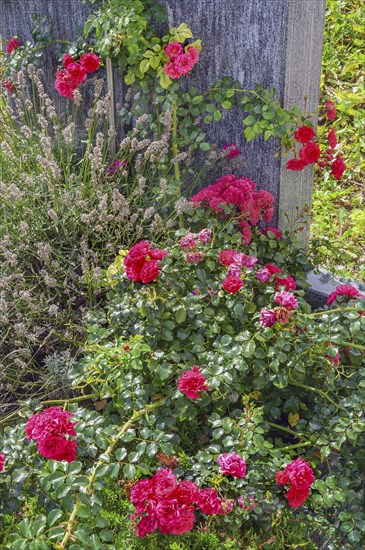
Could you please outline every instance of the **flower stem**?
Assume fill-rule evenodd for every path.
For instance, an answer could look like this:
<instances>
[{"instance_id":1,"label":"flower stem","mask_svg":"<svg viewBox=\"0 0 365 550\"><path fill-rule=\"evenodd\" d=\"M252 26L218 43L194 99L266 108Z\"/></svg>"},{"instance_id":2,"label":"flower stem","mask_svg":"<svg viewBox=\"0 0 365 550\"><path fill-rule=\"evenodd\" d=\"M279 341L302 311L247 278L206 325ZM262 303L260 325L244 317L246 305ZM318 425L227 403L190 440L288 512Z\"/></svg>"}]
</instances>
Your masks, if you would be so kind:
<instances>
[{"instance_id":1,"label":"flower stem","mask_svg":"<svg viewBox=\"0 0 365 550\"><path fill-rule=\"evenodd\" d=\"M329 310L325 310L304 315L307 317L316 317L324 315L329 315L336 312L353 311L358 311L359 307L347 306L345 307L339 307Z\"/></svg>"},{"instance_id":2,"label":"flower stem","mask_svg":"<svg viewBox=\"0 0 365 550\"><path fill-rule=\"evenodd\" d=\"M112 439L107 449L103 455L94 466L89 477L89 482L86 488L86 493L90 492L95 481L98 467L105 462L105 457L110 457L115 446L119 440L134 423L137 420L149 412L149 411L159 407L162 403L162 401L158 401L148 405L143 409L134 413L132 417L126 422L123 425L117 433ZM56 543L55 548L62 550L65 548L72 534L76 521L76 517L82 501L77 500L75 504L72 512L67 522L65 535L60 543Z\"/></svg>"},{"instance_id":3,"label":"flower stem","mask_svg":"<svg viewBox=\"0 0 365 550\"><path fill-rule=\"evenodd\" d=\"M323 391L304 384L296 383L291 382L291 385L317 393L327 400L336 407L336 410L340 409L344 410L344 408L342 407L331 398L329 397L327 393Z\"/></svg>"},{"instance_id":4,"label":"flower stem","mask_svg":"<svg viewBox=\"0 0 365 550\"><path fill-rule=\"evenodd\" d=\"M283 431L292 435L296 437L297 438L301 439L304 437L295 432L295 431L285 427L278 424L266 421L265 422L265 423L274 428Z\"/></svg>"},{"instance_id":5,"label":"flower stem","mask_svg":"<svg viewBox=\"0 0 365 550\"><path fill-rule=\"evenodd\" d=\"M176 100L172 100L173 116L173 122L172 133L173 141L172 146L173 156L174 158L178 155L177 132L178 119L177 114L177 107ZM176 188L176 194L178 199L182 198L181 197L181 175L178 162L174 162L174 173L175 179L178 184ZM179 220L179 225L180 229L184 229L184 223L182 214L179 214L178 218Z\"/></svg>"},{"instance_id":6,"label":"flower stem","mask_svg":"<svg viewBox=\"0 0 365 550\"><path fill-rule=\"evenodd\" d=\"M313 444L309 441L305 441L296 444L283 447L280 447L279 450L281 451L285 451L292 450L297 448L306 447L311 445Z\"/></svg>"}]
</instances>

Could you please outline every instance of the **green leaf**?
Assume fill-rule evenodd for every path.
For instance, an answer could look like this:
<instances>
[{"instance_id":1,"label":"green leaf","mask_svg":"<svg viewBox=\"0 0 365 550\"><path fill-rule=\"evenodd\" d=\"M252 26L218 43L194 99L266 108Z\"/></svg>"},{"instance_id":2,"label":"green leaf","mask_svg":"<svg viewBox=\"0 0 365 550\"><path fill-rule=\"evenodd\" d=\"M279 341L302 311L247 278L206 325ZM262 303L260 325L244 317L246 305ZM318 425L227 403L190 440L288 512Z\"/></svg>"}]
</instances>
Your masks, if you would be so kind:
<instances>
[{"instance_id":1,"label":"green leaf","mask_svg":"<svg viewBox=\"0 0 365 550\"><path fill-rule=\"evenodd\" d=\"M125 83L128 85L130 85L134 83L135 81L135 73L130 69L127 73L124 78Z\"/></svg>"},{"instance_id":2,"label":"green leaf","mask_svg":"<svg viewBox=\"0 0 365 550\"><path fill-rule=\"evenodd\" d=\"M123 473L125 477L129 480L133 478L136 472L136 469L134 465L130 464L125 464L123 468Z\"/></svg>"},{"instance_id":3,"label":"green leaf","mask_svg":"<svg viewBox=\"0 0 365 550\"><path fill-rule=\"evenodd\" d=\"M175 311L175 318L177 323L180 324L184 323L186 319L186 311L184 307L181 307Z\"/></svg>"},{"instance_id":4,"label":"green leaf","mask_svg":"<svg viewBox=\"0 0 365 550\"><path fill-rule=\"evenodd\" d=\"M242 355L247 358L249 358L253 357L255 350L256 346L254 341L250 341L242 344L241 351Z\"/></svg>"},{"instance_id":5,"label":"green leaf","mask_svg":"<svg viewBox=\"0 0 365 550\"><path fill-rule=\"evenodd\" d=\"M58 509L53 509L48 515L47 520L49 525L52 526L56 523L57 520L61 518L63 514L62 510Z\"/></svg>"}]
</instances>

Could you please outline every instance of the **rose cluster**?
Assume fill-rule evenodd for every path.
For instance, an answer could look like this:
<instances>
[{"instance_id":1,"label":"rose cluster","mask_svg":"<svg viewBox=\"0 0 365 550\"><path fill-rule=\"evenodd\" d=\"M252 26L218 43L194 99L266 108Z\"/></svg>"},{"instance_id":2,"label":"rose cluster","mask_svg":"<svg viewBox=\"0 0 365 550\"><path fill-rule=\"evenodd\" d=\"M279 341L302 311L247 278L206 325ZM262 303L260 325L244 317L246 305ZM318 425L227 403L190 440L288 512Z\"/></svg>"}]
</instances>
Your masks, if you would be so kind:
<instances>
[{"instance_id":1,"label":"rose cluster","mask_svg":"<svg viewBox=\"0 0 365 550\"><path fill-rule=\"evenodd\" d=\"M260 323L262 327L266 328L270 328L277 322L283 325L287 323L293 310L298 307L298 303L294 295L287 291L283 291L279 292L276 292L274 298L275 303L279 306L273 309L262 309L260 313Z\"/></svg>"},{"instance_id":2,"label":"rose cluster","mask_svg":"<svg viewBox=\"0 0 365 550\"><path fill-rule=\"evenodd\" d=\"M228 271L227 276L222 283L222 288L229 293L236 293L245 285L241 278L241 267L253 268L258 260L256 257L244 254L232 249L225 249L220 252L219 257L219 263L222 265L228 266Z\"/></svg>"},{"instance_id":3,"label":"rose cluster","mask_svg":"<svg viewBox=\"0 0 365 550\"><path fill-rule=\"evenodd\" d=\"M253 225L257 225L261 217L265 221L269 221L272 219L274 212L273 206L274 198L270 193L264 190L256 191L256 186L253 181L245 177L239 178L232 174L229 174L218 179L215 184L207 186L193 196L190 200L195 206L204 205L219 213L223 212L222 205L232 205L237 207L241 214L240 227L244 244L249 244L251 241L251 230L248 221Z\"/></svg>"},{"instance_id":4,"label":"rose cluster","mask_svg":"<svg viewBox=\"0 0 365 550\"><path fill-rule=\"evenodd\" d=\"M74 91L79 87L77 86L85 81L88 73L93 73L100 67L100 59L94 52L88 52L80 56L79 61L76 61L70 54L64 54L62 62L64 69L56 71L55 88L60 95L67 98L74 99Z\"/></svg>"},{"instance_id":5,"label":"rose cluster","mask_svg":"<svg viewBox=\"0 0 365 550\"><path fill-rule=\"evenodd\" d=\"M276 483L282 485L289 485L289 489L285 496L287 499L290 507L295 508L301 506L309 495L309 490L315 479L313 470L309 463L300 458L298 458L286 466L285 470L276 473Z\"/></svg>"},{"instance_id":6,"label":"rose cluster","mask_svg":"<svg viewBox=\"0 0 365 550\"><path fill-rule=\"evenodd\" d=\"M349 299L360 298L364 298L365 300L365 295L360 293L360 292L357 288L353 286L348 284L338 285L334 292L329 295L327 299L327 304L331 304L336 301L338 297L344 297Z\"/></svg>"},{"instance_id":7,"label":"rose cluster","mask_svg":"<svg viewBox=\"0 0 365 550\"><path fill-rule=\"evenodd\" d=\"M54 406L46 409L41 413L34 414L27 422L25 428L27 439L36 441L39 453L46 458L60 461L64 460L70 462L76 460L76 452L77 446L75 441L68 438L76 436L74 427L75 423L69 421L73 415L69 412Z\"/></svg>"},{"instance_id":8,"label":"rose cluster","mask_svg":"<svg viewBox=\"0 0 365 550\"><path fill-rule=\"evenodd\" d=\"M169 59L164 66L164 71L170 78L175 79L179 78L183 75L190 73L199 59L199 51L195 46L189 45L184 48L180 42L170 42L164 49L166 54Z\"/></svg>"},{"instance_id":9,"label":"rose cluster","mask_svg":"<svg viewBox=\"0 0 365 550\"><path fill-rule=\"evenodd\" d=\"M209 488L200 490L192 481L184 480L180 484L170 468L162 468L150 479L142 479L133 486L130 495L130 501L134 504L135 512L130 518L134 521L139 519L135 529L137 536L144 537L158 528L162 534L169 533L179 535L192 530L195 519L194 512L196 507L206 514L220 514L222 509L222 502L215 490Z\"/></svg>"},{"instance_id":10,"label":"rose cluster","mask_svg":"<svg viewBox=\"0 0 365 550\"><path fill-rule=\"evenodd\" d=\"M160 271L159 265L158 261L164 257L169 255L165 250L155 249L151 249L149 241L142 240L131 247L124 259L125 275L134 282L139 282L146 284L156 279Z\"/></svg>"},{"instance_id":11,"label":"rose cluster","mask_svg":"<svg viewBox=\"0 0 365 550\"><path fill-rule=\"evenodd\" d=\"M211 229L205 228L197 234L193 234L192 232L188 232L185 236L180 239L180 248L187 251L185 258L188 263L198 263L204 259L205 253L197 249L198 245L202 243L205 244L209 243L211 241L212 233Z\"/></svg>"}]
</instances>

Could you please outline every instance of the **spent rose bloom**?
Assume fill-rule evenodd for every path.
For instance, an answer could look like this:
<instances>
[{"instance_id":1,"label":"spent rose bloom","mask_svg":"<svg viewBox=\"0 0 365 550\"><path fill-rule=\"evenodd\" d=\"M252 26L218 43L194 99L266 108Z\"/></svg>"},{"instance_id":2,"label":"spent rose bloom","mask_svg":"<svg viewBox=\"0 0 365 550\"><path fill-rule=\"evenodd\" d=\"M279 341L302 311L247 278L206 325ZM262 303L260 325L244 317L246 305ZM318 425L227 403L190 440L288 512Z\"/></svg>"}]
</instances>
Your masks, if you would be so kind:
<instances>
[{"instance_id":1,"label":"spent rose bloom","mask_svg":"<svg viewBox=\"0 0 365 550\"><path fill-rule=\"evenodd\" d=\"M238 148L233 144L229 144L222 147L222 150L225 151L228 149L230 150L227 156L229 157L227 158L234 158L239 155L240 152Z\"/></svg>"},{"instance_id":2,"label":"spent rose bloom","mask_svg":"<svg viewBox=\"0 0 365 550\"><path fill-rule=\"evenodd\" d=\"M92 73L96 71L100 66L100 57L99 57L93 52L87 52L80 57L80 63L86 71L88 73Z\"/></svg>"},{"instance_id":3,"label":"spent rose bloom","mask_svg":"<svg viewBox=\"0 0 365 550\"><path fill-rule=\"evenodd\" d=\"M205 228L198 233L198 238L201 242L205 243L209 243L211 241L212 235L212 230L209 228Z\"/></svg>"},{"instance_id":4,"label":"spent rose bloom","mask_svg":"<svg viewBox=\"0 0 365 550\"><path fill-rule=\"evenodd\" d=\"M219 514L221 513L221 507L222 503L221 499L217 495L217 490L209 488L199 490L196 499L196 506L204 513L208 515Z\"/></svg>"},{"instance_id":5,"label":"spent rose bloom","mask_svg":"<svg viewBox=\"0 0 365 550\"><path fill-rule=\"evenodd\" d=\"M253 268L258 261L258 258L244 254L245 253L237 253L234 257L234 263L240 266L244 266L249 268Z\"/></svg>"},{"instance_id":6,"label":"spent rose bloom","mask_svg":"<svg viewBox=\"0 0 365 550\"><path fill-rule=\"evenodd\" d=\"M170 61L174 61L177 57L183 53L183 48L181 43L175 41L168 44L164 49L167 56L169 57Z\"/></svg>"},{"instance_id":7,"label":"spent rose bloom","mask_svg":"<svg viewBox=\"0 0 365 550\"><path fill-rule=\"evenodd\" d=\"M241 270L239 266L234 263L229 265L227 274L227 278L236 277L238 277L239 278L241 274Z\"/></svg>"},{"instance_id":8,"label":"spent rose bloom","mask_svg":"<svg viewBox=\"0 0 365 550\"><path fill-rule=\"evenodd\" d=\"M37 445L38 450L41 455L48 459L71 462L76 460L76 452L77 446L75 441L66 439L65 437L57 435L47 435L44 439L38 440Z\"/></svg>"},{"instance_id":9,"label":"spent rose bloom","mask_svg":"<svg viewBox=\"0 0 365 550\"><path fill-rule=\"evenodd\" d=\"M266 268L261 268L263 269L259 269L256 273L256 277L260 280L259 281L263 283L269 282L271 278L271 274L269 270Z\"/></svg>"},{"instance_id":10,"label":"spent rose bloom","mask_svg":"<svg viewBox=\"0 0 365 550\"><path fill-rule=\"evenodd\" d=\"M205 391L209 389L206 378L200 373L200 367L195 365L189 371L185 371L180 378L178 382L178 389L183 393L190 399L195 399L199 398L199 391Z\"/></svg>"},{"instance_id":11,"label":"spent rose bloom","mask_svg":"<svg viewBox=\"0 0 365 550\"><path fill-rule=\"evenodd\" d=\"M311 141L315 135L315 133L312 127L308 126L301 126L295 131L294 136L295 140L303 144L304 144Z\"/></svg>"},{"instance_id":12,"label":"spent rose bloom","mask_svg":"<svg viewBox=\"0 0 365 550\"><path fill-rule=\"evenodd\" d=\"M230 276L226 278L225 278L222 283L222 288L226 291L230 293L237 293L244 285L244 283L239 277L235 276Z\"/></svg>"},{"instance_id":13,"label":"spent rose bloom","mask_svg":"<svg viewBox=\"0 0 365 550\"><path fill-rule=\"evenodd\" d=\"M277 321L275 311L267 309L262 309L260 313L260 323L262 327L267 328L271 328L276 322Z\"/></svg>"},{"instance_id":14,"label":"spent rose bloom","mask_svg":"<svg viewBox=\"0 0 365 550\"><path fill-rule=\"evenodd\" d=\"M193 233L189 232L189 233L180 239L180 246L182 249L186 249L195 247L196 245L196 241L194 237Z\"/></svg>"},{"instance_id":15,"label":"spent rose bloom","mask_svg":"<svg viewBox=\"0 0 365 550\"><path fill-rule=\"evenodd\" d=\"M294 295L289 292L285 291L280 291L282 292L276 292L274 297L274 301L278 304L286 307L287 308L294 309L298 307L298 303Z\"/></svg>"},{"instance_id":16,"label":"spent rose bloom","mask_svg":"<svg viewBox=\"0 0 365 550\"><path fill-rule=\"evenodd\" d=\"M313 142L309 142L304 145L299 151L299 155L301 160L308 164L312 164L318 161L320 157L321 153L320 149L317 143Z\"/></svg>"},{"instance_id":17,"label":"spent rose bloom","mask_svg":"<svg viewBox=\"0 0 365 550\"><path fill-rule=\"evenodd\" d=\"M0 455L0 471L1 473L4 469L5 458L3 454L1 452Z\"/></svg>"},{"instance_id":18,"label":"spent rose bloom","mask_svg":"<svg viewBox=\"0 0 365 550\"><path fill-rule=\"evenodd\" d=\"M198 263L204 259L205 255L203 252L188 252L185 258L188 263Z\"/></svg>"},{"instance_id":19,"label":"spent rose bloom","mask_svg":"<svg viewBox=\"0 0 365 550\"><path fill-rule=\"evenodd\" d=\"M243 478L246 474L247 469L245 460L239 455L233 452L229 453L224 453L218 457L217 461L220 466L219 473L230 475L239 478Z\"/></svg>"},{"instance_id":20,"label":"spent rose bloom","mask_svg":"<svg viewBox=\"0 0 365 550\"><path fill-rule=\"evenodd\" d=\"M21 42L16 39L11 39L7 44L6 50L7 54L11 54L13 51L21 46Z\"/></svg>"}]
</instances>

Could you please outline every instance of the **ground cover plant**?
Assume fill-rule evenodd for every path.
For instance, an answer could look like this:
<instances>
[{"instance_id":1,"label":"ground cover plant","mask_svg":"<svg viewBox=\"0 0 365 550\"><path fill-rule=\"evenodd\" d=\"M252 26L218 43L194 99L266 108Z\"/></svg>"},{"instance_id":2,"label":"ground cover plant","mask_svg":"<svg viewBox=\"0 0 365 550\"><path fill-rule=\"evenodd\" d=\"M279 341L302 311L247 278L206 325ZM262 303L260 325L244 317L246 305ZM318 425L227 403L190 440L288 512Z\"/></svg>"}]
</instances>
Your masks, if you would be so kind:
<instances>
[{"instance_id":1,"label":"ground cover plant","mask_svg":"<svg viewBox=\"0 0 365 550\"><path fill-rule=\"evenodd\" d=\"M364 235L365 222L364 211L364 196L365 144L362 130L365 113L364 40L365 8L362 2L328 0L326 13L321 90L323 101L332 100L337 107L337 119L332 123L338 134L338 140L345 156L347 169L344 177L338 182L332 180L320 173L316 173L313 198L312 239L315 261L341 276L360 281L365 280ZM320 120L319 131L322 134L322 125ZM323 132L327 129L325 124Z\"/></svg>"},{"instance_id":2,"label":"ground cover plant","mask_svg":"<svg viewBox=\"0 0 365 550\"><path fill-rule=\"evenodd\" d=\"M64 40L53 82L62 108L59 112L42 85L42 73L32 63L46 43L43 33L32 45L17 37L7 43L2 66L3 90L0 159L2 163L1 294L3 409L10 412L0 422L8 425L0 439L0 533L3 547L17 549L150 548L195 549L242 548L362 548L365 534L364 495L364 295L350 285L342 285L329 297L327 307L313 313L305 300L307 255L297 239L301 229L288 235L271 226L275 198L256 183L234 172L240 151L231 143L220 149L207 141L206 128L234 106L241 108L246 140L274 137L289 153L287 170L300 170L313 163L325 179L337 182L343 177L348 161L336 127L336 104L325 101L320 129L314 131L311 120L298 109L283 110L274 90L247 90L227 76L206 91L180 89L186 75L198 70L203 46L184 23L162 33L152 22L167 20L154 2L112 0L108 2L89 1L95 9L86 23L85 35L70 43ZM130 89L119 111L120 124L135 126L121 137L109 121L110 97L103 94L99 72L107 57L122 69Z\"/></svg>"}]
</instances>

